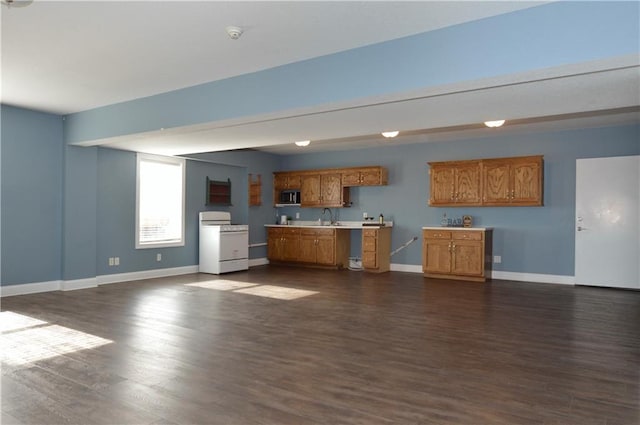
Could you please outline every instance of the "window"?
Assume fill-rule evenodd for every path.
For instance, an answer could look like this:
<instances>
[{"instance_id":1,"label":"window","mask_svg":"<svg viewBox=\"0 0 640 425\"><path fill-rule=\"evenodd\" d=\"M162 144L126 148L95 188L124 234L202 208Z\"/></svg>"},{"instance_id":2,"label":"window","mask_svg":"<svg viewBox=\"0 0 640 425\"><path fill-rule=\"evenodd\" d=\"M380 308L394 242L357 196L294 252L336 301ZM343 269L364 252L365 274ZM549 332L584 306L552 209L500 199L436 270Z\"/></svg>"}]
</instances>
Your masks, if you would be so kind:
<instances>
[{"instance_id":1,"label":"window","mask_svg":"<svg viewBox=\"0 0 640 425\"><path fill-rule=\"evenodd\" d=\"M138 153L137 158L136 219L136 249L178 246L184 246L184 200L185 160L176 158L156 156Z\"/></svg>"}]
</instances>

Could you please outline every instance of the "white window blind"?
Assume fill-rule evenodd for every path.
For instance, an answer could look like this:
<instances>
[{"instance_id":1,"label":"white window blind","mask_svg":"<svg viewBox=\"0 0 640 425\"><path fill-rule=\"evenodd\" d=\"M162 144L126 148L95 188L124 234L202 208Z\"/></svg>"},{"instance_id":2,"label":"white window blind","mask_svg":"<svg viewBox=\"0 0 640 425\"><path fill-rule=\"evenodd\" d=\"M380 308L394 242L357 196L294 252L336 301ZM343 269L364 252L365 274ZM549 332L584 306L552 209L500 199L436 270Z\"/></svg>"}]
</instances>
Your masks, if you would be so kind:
<instances>
[{"instance_id":1,"label":"white window blind","mask_svg":"<svg viewBox=\"0 0 640 425\"><path fill-rule=\"evenodd\" d=\"M175 158L154 156L145 154L137 154L137 163L136 248L152 248L184 245L184 160Z\"/></svg>"}]
</instances>

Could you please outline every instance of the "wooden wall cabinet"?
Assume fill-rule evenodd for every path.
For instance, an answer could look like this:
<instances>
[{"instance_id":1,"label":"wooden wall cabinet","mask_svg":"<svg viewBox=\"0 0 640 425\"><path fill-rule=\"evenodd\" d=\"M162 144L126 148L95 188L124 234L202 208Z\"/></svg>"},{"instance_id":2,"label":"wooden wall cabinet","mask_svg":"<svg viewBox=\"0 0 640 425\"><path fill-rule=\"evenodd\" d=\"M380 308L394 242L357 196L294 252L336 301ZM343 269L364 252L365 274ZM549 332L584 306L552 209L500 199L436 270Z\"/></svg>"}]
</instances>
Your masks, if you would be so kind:
<instances>
[{"instance_id":1,"label":"wooden wall cabinet","mask_svg":"<svg viewBox=\"0 0 640 425\"><path fill-rule=\"evenodd\" d=\"M543 190L542 156L508 158L489 160L484 160L482 175L484 192L483 193L483 204L489 206L510 205L542 206Z\"/></svg>"},{"instance_id":2,"label":"wooden wall cabinet","mask_svg":"<svg viewBox=\"0 0 640 425\"><path fill-rule=\"evenodd\" d=\"M301 177L299 174L287 173L274 173L274 188L278 190L286 190L301 189Z\"/></svg>"},{"instance_id":3,"label":"wooden wall cabinet","mask_svg":"<svg viewBox=\"0 0 640 425\"><path fill-rule=\"evenodd\" d=\"M466 229L462 230L446 228L423 228L423 272L425 277L466 280L483 282L490 278L492 251L492 229Z\"/></svg>"},{"instance_id":4,"label":"wooden wall cabinet","mask_svg":"<svg viewBox=\"0 0 640 425\"><path fill-rule=\"evenodd\" d=\"M429 205L439 205L476 206L481 204L481 161L462 161L460 162L434 163L430 163L430 182L431 192L429 201Z\"/></svg>"},{"instance_id":5,"label":"wooden wall cabinet","mask_svg":"<svg viewBox=\"0 0 640 425\"><path fill-rule=\"evenodd\" d=\"M273 194L274 205L279 203L280 193L284 190L301 190L301 207L344 207L350 205L349 201L350 195L349 188L353 186L364 186L387 185L388 173L386 167L376 166L327 169L292 171L274 172Z\"/></svg>"},{"instance_id":6,"label":"wooden wall cabinet","mask_svg":"<svg viewBox=\"0 0 640 425\"><path fill-rule=\"evenodd\" d=\"M303 175L301 181L301 207L342 207L349 202L349 192L348 188L342 186L341 177L340 173L334 173L330 174L315 174Z\"/></svg>"},{"instance_id":7,"label":"wooden wall cabinet","mask_svg":"<svg viewBox=\"0 0 640 425\"><path fill-rule=\"evenodd\" d=\"M387 185L388 181L388 174L386 168L379 166L371 166L373 167L350 168L342 170L342 186L374 186Z\"/></svg>"},{"instance_id":8,"label":"wooden wall cabinet","mask_svg":"<svg viewBox=\"0 0 640 425\"><path fill-rule=\"evenodd\" d=\"M348 263L348 257L350 249L349 230L335 229L269 227L268 232L268 259L272 262L303 263L307 265L314 265L344 268Z\"/></svg>"},{"instance_id":9,"label":"wooden wall cabinet","mask_svg":"<svg viewBox=\"0 0 640 425\"><path fill-rule=\"evenodd\" d=\"M429 206L539 206L543 205L543 156L529 156L463 161L435 162L429 162L430 189Z\"/></svg>"},{"instance_id":10,"label":"wooden wall cabinet","mask_svg":"<svg viewBox=\"0 0 640 425\"><path fill-rule=\"evenodd\" d=\"M363 228L362 233L362 266L364 271L378 273L390 271L391 232L391 228L387 227L381 227L379 228Z\"/></svg>"}]
</instances>

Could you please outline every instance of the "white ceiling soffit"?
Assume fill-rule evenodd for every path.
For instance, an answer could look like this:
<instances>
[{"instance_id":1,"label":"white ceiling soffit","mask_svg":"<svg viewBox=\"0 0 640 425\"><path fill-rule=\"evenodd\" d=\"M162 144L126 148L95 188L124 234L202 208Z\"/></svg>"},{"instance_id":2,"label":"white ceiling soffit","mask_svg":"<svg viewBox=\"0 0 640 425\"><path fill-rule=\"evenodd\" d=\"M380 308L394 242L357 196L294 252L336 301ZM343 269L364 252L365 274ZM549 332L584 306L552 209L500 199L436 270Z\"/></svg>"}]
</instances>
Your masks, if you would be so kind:
<instances>
[{"instance_id":1,"label":"white ceiling soffit","mask_svg":"<svg viewBox=\"0 0 640 425\"><path fill-rule=\"evenodd\" d=\"M547 128L551 128L549 121L555 121L553 128L563 128L570 126L610 125L625 122L638 122L638 114L632 108L640 106L640 79L638 58L634 56L586 64L568 66L478 81L461 83L393 96L294 111L278 115L274 114L146 133L89 142L82 145L103 145L108 147L167 155L181 155L204 152L251 148L282 154L371 147L373 143L396 144L446 140L453 134L469 136L487 134L479 123L491 119L508 119L507 127L514 124L514 119L524 129L544 122ZM378 134L385 130L400 130L402 135L390 142ZM293 141L312 139L311 145L303 149L294 146Z\"/></svg>"},{"instance_id":2,"label":"white ceiling soffit","mask_svg":"<svg viewBox=\"0 0 640 425\"><path fill-rule=\"evenodd\" d=\"M505 1L454 2L450 1L293 1L286 2L244 1L58 1L35 0L30 6L21 8L0 7L2 67L0 102L7 104L64 115L266 69L277 66L526 8L547 2ZM231 40L224 29L229 25L241 26L245 31L239 40Z\"/></svg>"}]
</instances>

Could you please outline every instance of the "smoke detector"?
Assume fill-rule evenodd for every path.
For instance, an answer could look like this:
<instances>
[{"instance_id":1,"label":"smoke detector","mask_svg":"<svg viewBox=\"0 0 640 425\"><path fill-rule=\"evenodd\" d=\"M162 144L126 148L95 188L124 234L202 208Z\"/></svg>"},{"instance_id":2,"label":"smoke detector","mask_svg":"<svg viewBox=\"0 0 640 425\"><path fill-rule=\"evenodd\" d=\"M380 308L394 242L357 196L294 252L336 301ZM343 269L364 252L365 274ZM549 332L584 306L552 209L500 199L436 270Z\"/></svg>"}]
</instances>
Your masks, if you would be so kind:
<instances>
[{"instance_id":1,"label":"smoke detector","mask_svg":"<svg viewBox=\"0 0 640 425\"><path fill-rule=\"evenodd\" d=\"M235 40L239 39L243 32L242 28L235 26L228 26L227 28L226 26L226 31L230 38L234 40Z\"/></svg>"}]
</instances>

